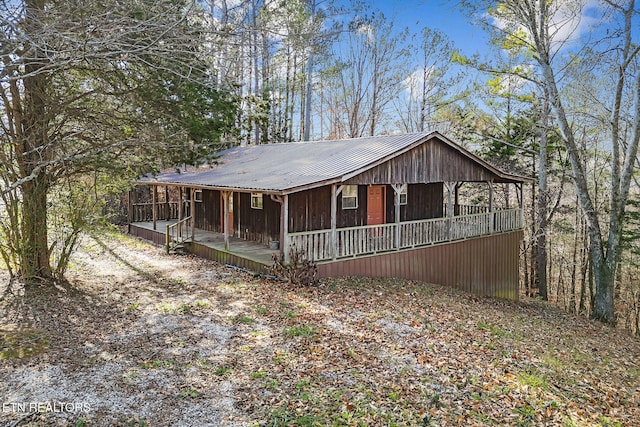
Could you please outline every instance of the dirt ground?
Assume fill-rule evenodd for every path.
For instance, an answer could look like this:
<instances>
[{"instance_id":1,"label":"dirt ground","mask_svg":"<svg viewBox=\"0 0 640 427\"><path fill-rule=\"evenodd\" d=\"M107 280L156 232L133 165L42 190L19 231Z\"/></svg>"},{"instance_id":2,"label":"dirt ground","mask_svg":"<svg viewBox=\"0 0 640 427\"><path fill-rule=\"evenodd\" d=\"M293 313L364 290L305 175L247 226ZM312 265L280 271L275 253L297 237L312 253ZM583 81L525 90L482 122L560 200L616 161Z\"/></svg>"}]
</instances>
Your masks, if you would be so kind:
<instances>
[{"instance_id":1,"label":"dirt ground","mask_svg":"<svg viewBox=\"0 0 640 427\"><path fill-rule=\"evenodd\" d=\"M194 257L164 254L161 249L123 235L109 234L85 238L81 250L74 255L66 283L53 288L27 289L5 277L0 284L0 425L151 426L289 426L537 425L594 426L636 425L640 417L640 342L625 333L579 317L570 316L537 301L509 302L475 297L434 285L390 279L382 280L348 278L326 281L313 288L298 288Z\"/></svg>"}]
</instances>

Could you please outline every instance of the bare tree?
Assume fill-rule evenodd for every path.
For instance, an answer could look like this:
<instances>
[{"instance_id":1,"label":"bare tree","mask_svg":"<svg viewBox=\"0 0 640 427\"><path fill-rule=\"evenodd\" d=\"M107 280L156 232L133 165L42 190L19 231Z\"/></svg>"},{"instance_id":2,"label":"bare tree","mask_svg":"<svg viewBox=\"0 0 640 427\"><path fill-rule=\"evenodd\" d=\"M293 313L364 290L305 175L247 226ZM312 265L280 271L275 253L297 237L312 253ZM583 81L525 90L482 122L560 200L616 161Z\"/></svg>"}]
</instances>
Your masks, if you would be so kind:
<instances>
[{"instance_id":1,"label":"bare tree","mask_svg":"<svg viewBox=\"0 0 640 427\"><path fill-rule=\"evenodd\" d=\"M578 52L579 42L576 32L584 4L579 1L568 2L527 0L527 1L501 1L492 10L499 21L495 26L513 42L526 48L536 61L538 79L548 92L551 105L567 150L579 201L585 217L589 238L589 246L595 285L595 296L592 317L608 323L615 323L614 286L616 271L622 248L620 243L631 181L640 138L640 69L638 62L640 48L634 38L634 22L638 13L634 1L617 2L605 1L606 13L617 19L610 19L610 23L621 22L620 27L608 34L601 42L602 49L594 54L599 45L590 39ZM571 77L564 73L567 68L567 62L577 58L584 60L594 60L590 66L609 76L614 90L606 100L609 112L610 179L607 184L609 195L609 212L604 224L600 217L584 166L585 151L577 143L575 117L568 109L569 102L565 90ZM587 56L587 47L593 52ZM572 55L563 55L570 50Z\"/></svg>"},{"instance_id":2,"label":"bare tree","mask_svg":"<svg viewBox=\"0 0 640 427\"><path fill-rule=\"evenodd\" d=\"M337 126L343 129L346 137L359 137L365 135L375 135L386 115L386 109L399 93L407 73L406 61L408 53L404 45L408 31L395 32L393 23L379 12L368 18L357 17L350 25L350 30L346 41L336 46L332 76L336 79L332 86L339 92L333 99L339 103L333 107L336 111L335 119L341 123Z\"/></svg>"},{"instance_id":3,"label":"bare tree","mask_svg":"<svg viewBox=\"0 0 640 427\"><path fill-rule=\"evenodd\" d=\"M19 267L19 272L27 282L56 277L62 268L51 269L50 257L55 249L48 240L49 208L59 190L92 172L107 171L116 176L133 176L157 169L163 162L194 161L212 153L220 144L233 103L221 93L207 86L209 67L198 60L203 32L194 6L190 1L157 0L89 2L40 0L2 2L0 14L0 91L3 116L0 125L1 192L7 227L2 227L4 237L12 242L1 248L5 261L11 257Z\"/></svg>"},{"instance_id":4,"label":"bare tree","mask_svg":"<svg viewBox=\"0 0 640 427\"><path fill-rule=\"evenodd\" d=\"M415 50L419 53L420 63L417 69L406 77L404 83L406 96L401 96L394 101L399 121L399 127L407 132L421 132L427 130L429 123L433 121L440 109L456 100L459 94L455 93L455 85L460 81L461 73L452 72L454 45L443 32L425 27L419 34Z\"/></svg>"}]
</instances>

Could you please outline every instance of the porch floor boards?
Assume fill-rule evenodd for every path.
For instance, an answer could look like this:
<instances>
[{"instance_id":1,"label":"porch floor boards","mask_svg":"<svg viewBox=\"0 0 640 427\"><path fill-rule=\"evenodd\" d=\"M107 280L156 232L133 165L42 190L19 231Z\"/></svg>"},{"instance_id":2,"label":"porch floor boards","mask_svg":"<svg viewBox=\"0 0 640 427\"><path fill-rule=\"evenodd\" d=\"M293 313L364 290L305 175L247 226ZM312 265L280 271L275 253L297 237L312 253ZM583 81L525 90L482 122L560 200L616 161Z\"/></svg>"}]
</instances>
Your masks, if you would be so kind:
<instances>
[{"instance_id":1,"label":"porch floor boards","mask_svg":"<svg viewBox=\"0 0 640 427\"><path fill-rule=\"evenodd\" d=\"M194 243L214 249L223 252L230 253L239 257L251 260L270 267L273 263L273 254L279 255L279 250L273 250L258 242L241 239L234 236L229 236L229 251L225 250L224 239L224 234L195 228ZM172 220L168 221L157 221L157 227L155 231L165 234L167 225L175 224L178 220ZM135 222L131 225L150 230L153 230L153 222ZM190 242L190 237L186 242Z\"/></svg>"}]
</instances>

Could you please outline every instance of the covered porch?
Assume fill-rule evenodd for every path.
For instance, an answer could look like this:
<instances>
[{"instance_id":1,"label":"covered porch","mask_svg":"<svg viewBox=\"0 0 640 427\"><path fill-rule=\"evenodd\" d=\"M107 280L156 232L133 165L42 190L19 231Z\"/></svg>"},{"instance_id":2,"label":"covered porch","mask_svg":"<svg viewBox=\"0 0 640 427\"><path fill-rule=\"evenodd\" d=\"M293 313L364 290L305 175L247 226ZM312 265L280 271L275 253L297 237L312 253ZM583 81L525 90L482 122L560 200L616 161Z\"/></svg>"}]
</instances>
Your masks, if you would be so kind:
<instances>
[{"instance_id":1,"label":"covered porch","mask_svg":"<svg viewBox=\"0 0 640 427\"><path fill-rule=\"evenodd\" d=\"M182 202L172 201L167 197L171 192L165 186L164 197L158 197L158 188L153 186L151 203L131 203L130 233L165 246L167 253L178 247L184 247L192 253L206 249L219 255L205 257L220 260L226 254L245 259L261 267L273 265L273 255L282 257L287 263L291 249L303 252L305 257L316 262L330 262L345 259L408 250L521 230L523 226L522 207L496 207L493 198L493 185L488 186L488 206L460 204L458 200L459 185L452 183L443 185L447 192L438 217L404 221L400 220L400 198L402 187L393 193L396 221L380 224L338 227L338 207L343 186L331 186L330 228L290 232L289 195L268 197L279 205L277 239L267 242L253 240L232 227L243 219L238 211L234 220L232 211L234 192L220 192L221 201L218 215L221 223L217 230L200 228L191 213L196 211L196 193L193 189L177 188ZM517 184L517 188L520 192L522 187ZM235 194L236 201L240 194ZM522 200L519 193L517 199Z\"/></svg>"},{"instance_id":2,"label":"covered porch","mask_svg":"<svg viewBox=\"0 0 640 427\"><path fill-rule=\"evenodd\" d=\"M227 249L225 246L224 234L190 227L186 224L183 225L183 237L168 245L171 232L175 229L178 219L171 220L157 220L154 227L154 221L142 221L129 224L129 234L148 240L165 247L166 252L173 251L180 247L184 247L188 252L223 263L232 265L258 272L267 272L273 263L273 255L278 256L280 251L250 240L246 240L230 236Z\"/></svg>"},{"instance_id":3,"label":"covered porch","mask_svg":"<svg viewBox=\"0 0 640 427\"><path fill-rule=\"evenodd\" d=\"M217 164L168 171L157 176L142 177L138 182L140 197L134 192L129 199L129 224L134 235L147 234L169 250L181 246L195 254L219 261L261 271L271 265L274 253L288 263L293 250L301 253L302 257L317 262L319 275L388 275L436 281L487 295L505 295L517 299L518 279L518 249L523 227L522 198L523 185L528 179L502 172L438 133L420 133L341 140L235 147L221 153Z\"/></svg>"}]
</instances>

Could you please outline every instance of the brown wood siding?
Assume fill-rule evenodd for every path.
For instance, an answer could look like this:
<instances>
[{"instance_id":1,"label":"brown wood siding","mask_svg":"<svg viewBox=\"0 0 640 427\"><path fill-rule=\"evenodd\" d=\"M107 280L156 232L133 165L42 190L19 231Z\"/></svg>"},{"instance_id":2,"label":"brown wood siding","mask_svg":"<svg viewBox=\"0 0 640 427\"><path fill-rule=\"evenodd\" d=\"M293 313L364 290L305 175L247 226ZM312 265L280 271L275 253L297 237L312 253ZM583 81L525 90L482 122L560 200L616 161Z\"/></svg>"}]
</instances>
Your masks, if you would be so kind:
<instances>
[{"instance_id":1,"label":"brown wood siding","mask_svg":"<svg viewBox=\"0 0 640 427\"><path fill-rule=\"evenodd\" d=\"M432 139L418 146L401 155L387 161L348 180L345 184L373 184L432 183L450 181L486 181L496 178L495 174L451 147L435 139Z\"/></svg>"},{"instance_id":2,"label":"brown wood siding","mask_svg":"<svg viewBox=\"0 0 640 427\"><path fill-rule=\"evenodd\" d=\"M363 185L358 185L358 205L357 209L343 209L342 204L342 197L338 195L337 202L337 228L342 228L367 225L367 186ZM330 220L330 213L329 216L329 228L331 227ZM330 202L329 207L330 209Z\"/></svg>"},{"instance_id":3,"label":"brown wood siding","mask_svg":"<svg viewBox=\"0 0 640 427\"><path fill-rule=\"evenodd\" d=\"M195 202L195 223L197 228L209 231L222 232L221 221L221 199L220 192L216 190L210 190L202 189L202 202Z\"/></svg>"},{"instance_id":4,"label":"brown wood siding","mask_svg":"<svg viewBox=\"0 0 640 427\"><path fill-rule=\"evenodd\" d=\"M296 193L289 195L289 232L300 232L327 229L331 229L331 186L317 188ZM358 207L355 209L342 209L342 197L338 195L337 202L337 228L367 225L367 186L359 186L358 191Z\"/></svg>"},{"instance_id":5,"label":"brown wood siding","mask_svg":"<svg viewBox=\"0 0 640 427\"><path fill-rule=\"evenodd\" d=\"M440 244L423 248L318 264L319 277L332 277L349 275L371 277L396 277L450 286L475 294L517 300L519 289L519 273L518 260L519 248L523 235L521 231L490 236L481 237L453 243Z\"/></svg>"},{"instance_id":6,"label":"brown wood siding","mask_svg":"<svg viewBox=\"0 0 640 427\"><path fill-rule=\"evenodd\" d=\"M289 232L299 232L331 228L331 222L330 208L331 204L331 190L329 186L313 189L291 194L289 196Z\"/></svg>"},{"instance_id":7,"label":"brown wood siding","mask_svg":"<svg viewBox=\"0 0 640 427\"><path fill-rule=\"evenodd\" d=\"M327 229L331 229L331 190L329 186L304 191L289 195L289 232L298 232ZM409 221L423 219L443 217L443 187L441 183L431 184L410 184L408 188L408 204L401 207L401 221ZM342 196L337 198L337 227L340 228L367 225L367 185L358 185L358 207L354 209L342 209ZM387 186L386 193L386 213L387 223L395 222L394 192L391 186Z\"/></svg>"},{"instance_id":8,"label":"brown wood siding","mask_svg":"<svg viewBox=\"0 0 640 427\"><path fill-rule=\"evenodd\" d=\"M236 235L244 239L260 242L266 244L270 241L280 239L280 217L281 207L280 203L273 201L269 195L263 194L263 209L255 209L251 207L251 193L235 193L234 206L234 222L237 229Z\"/></svg>"},{"instance_id":9,"label":"brown wood siding","mask_svg":"<svg viewBox=\"0 0 640 427\"><path fill-rule=\"evenodd\" d=\"M439 218L443 217L443 185L439 183L431 184L408 184L407 205L401 205L400 214L400 221L410 221L433 218ZM392 186L387 186L386 213L387 223L391 223L395 222L395 194Z\"/></svg>"}]
</instances>

